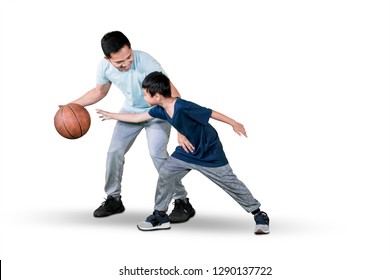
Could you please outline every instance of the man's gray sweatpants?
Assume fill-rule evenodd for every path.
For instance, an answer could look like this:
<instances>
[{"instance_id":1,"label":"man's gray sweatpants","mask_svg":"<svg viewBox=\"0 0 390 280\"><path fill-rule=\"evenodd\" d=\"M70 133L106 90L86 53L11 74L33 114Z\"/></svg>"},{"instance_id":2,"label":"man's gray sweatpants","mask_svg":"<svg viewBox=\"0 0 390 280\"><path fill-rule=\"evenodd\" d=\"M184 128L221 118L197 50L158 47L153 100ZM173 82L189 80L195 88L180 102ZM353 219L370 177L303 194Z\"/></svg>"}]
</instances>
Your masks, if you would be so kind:
<instances>
[{"instance_id":1,"label":"man's gray sweatpants","mask_svg":"<svg viewBox=\"0 0 390 280\"><path fill-rule=\"evenodd\" d=\"M174 192L181 192L176 187L183 177L192 170L197 170L219 186L226 192L248 212L254 211L260 207L260 203L255 199L247 187L237 177L233 172L229 164L221 167L207 167L185 162L171 156L166 161L160 169L159 174L155 197L155 210L166 212L172 199ZM182 192L186 193L186 189L182 188ZM176 193L176 195L180 196L180 194Z\"/></svg>"},{"instance_id":2,"label":"man's gray sweatpants","mask_svg":"<svg viewBox=\"0 0 390 280\"><path fill-rule=\"evenodd\" d=\"M121 193L122 184L121 185L125 161L125 155L129 150L142 130L145 129L149 152L155 167L158 172L169 156L167 149L171 129L171 125L166 121L158 119L155 119L140 123L132 123L117 121L115 126L107 156L106 165L106 178L105 191L108 196L118 197ZM186 198L187 193L181 182L177 182L177 188L180 192L180 194L173 197L176 199L182 199ZM131 160L136 161L144 160L144 158L131 158ZM123 110L122 108L121 113L134 113L134 112Z\"/></svg>"}]
</instances>

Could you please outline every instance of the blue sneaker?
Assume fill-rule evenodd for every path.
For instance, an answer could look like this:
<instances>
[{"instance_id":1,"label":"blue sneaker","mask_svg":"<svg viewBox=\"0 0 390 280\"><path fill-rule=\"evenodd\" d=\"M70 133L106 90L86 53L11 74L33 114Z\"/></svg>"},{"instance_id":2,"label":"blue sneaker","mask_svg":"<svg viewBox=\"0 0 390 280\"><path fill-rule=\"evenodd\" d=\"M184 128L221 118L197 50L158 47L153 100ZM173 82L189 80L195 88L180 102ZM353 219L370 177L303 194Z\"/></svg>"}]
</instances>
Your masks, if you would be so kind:
<instances>
[{"instance_id":1,"label":"blue sneaker","mask_svg":"<svg viewBox=\"0 0 390 280\"><path fill-rule=\"evenodd\" d=\"M170 223L168 215L162 212L155 210L152 215L149 216L145 221L138 223L137 228L143 231L148 231L164 229L170 229Z\"/></svg>"},{"instance_id":2,"label":"blue sneaker","mask_svg":"<svg viewBox=\"0 0 390 280\"><path fill-rule=\"evenodd\" d=\"M254 233L257 234L268 234L269 232L269 219L268 214L262 211L258 213L254 216L254 217L256 224Z\"/></svg>"}]
</instances>

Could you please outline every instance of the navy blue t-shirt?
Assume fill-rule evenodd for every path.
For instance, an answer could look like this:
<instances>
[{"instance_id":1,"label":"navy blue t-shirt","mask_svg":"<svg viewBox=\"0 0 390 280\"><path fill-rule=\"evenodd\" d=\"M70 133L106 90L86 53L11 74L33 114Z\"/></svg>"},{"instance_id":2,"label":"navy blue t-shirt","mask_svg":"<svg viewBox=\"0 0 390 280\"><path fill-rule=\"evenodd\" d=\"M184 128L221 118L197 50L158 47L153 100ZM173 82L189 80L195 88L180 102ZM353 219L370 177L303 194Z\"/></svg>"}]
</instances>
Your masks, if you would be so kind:
<instances>
[{"instance_id":1,"label":"navy blue t-shirt","mask_svg":"<svg viewBox=\"0 0 390 280\"><path fill-rule=\"evenodd\" d=\"M219 139L217 131L208 123L211 116L212 110L207 108L202 107L192 102L177 98L174 107L174 113L171 119L163 107L159 106L155 106L149 110L149 115L155 118L166 120L179 132L187 138L194 147L194 152L187 153L181 146L177 147L172 156L183 161L207 167L219 167L228 164L228 161L223 150L223 146Z\"/></svg>"}]
</instances>

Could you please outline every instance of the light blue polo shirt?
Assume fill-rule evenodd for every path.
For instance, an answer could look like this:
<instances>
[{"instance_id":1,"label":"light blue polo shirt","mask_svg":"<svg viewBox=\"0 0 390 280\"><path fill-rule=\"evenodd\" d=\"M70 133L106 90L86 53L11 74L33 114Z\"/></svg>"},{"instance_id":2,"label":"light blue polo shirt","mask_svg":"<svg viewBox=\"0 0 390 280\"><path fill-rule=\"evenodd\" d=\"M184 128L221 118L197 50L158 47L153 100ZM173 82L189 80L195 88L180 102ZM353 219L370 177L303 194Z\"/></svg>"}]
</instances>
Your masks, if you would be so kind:
<instances>
[{"instance_id":1,"label":"light blue polo shirt","mask_svg":"<svg viewBox=\"0 0 390 280\"><path fill-rule=\"evenodd\" d=\"M150 55L144 52L133 50L134 58L131 69L125 73L118 70L107 60L103 58L98 67L97 72L97 84L106 84L110 82L122 91L125 97L123 108L130 111L137 113L148 111L150 108L144 99L142 88L142 83L145 77L152 72L157 71L165 73L160 64Z\"/></svg>"}]
</instances>

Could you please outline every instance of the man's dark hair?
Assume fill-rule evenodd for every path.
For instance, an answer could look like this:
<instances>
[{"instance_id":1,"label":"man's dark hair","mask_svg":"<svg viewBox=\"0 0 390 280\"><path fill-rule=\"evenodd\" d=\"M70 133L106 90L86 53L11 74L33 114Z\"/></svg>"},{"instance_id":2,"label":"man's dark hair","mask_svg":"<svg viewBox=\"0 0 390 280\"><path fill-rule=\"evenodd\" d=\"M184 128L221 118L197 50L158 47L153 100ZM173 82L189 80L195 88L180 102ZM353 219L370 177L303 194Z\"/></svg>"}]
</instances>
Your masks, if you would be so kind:
<instances>
[{"instance_id":1,"label":"man's dark hair","mask_svg":"<svg viewBox=\"0 0 390 280\"><path fill-rule=\"evenodd\" d=\"M170 82L169 78L161 72L155 72L151 73L145 77L142 84L142 88L144 89L153 96L157 93L158 93L165 97L171 97L171 93Z\"/></svg>"},{"instance_id":2,"label":"man's dark hair","mask_svg":"<svg viewBox=\"0 0 390 280\"><path fill-rule=\"evenodd\" d=\"M131 44L129 40L122 32L118 31L113 31L104 35L101 40L101 45L104 55L108 58L112 57L109 54L118 52L121 48L125 46L125 45L131 48Z\"/></svg>"}]
</instances>

